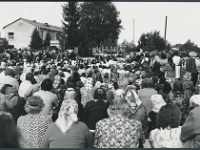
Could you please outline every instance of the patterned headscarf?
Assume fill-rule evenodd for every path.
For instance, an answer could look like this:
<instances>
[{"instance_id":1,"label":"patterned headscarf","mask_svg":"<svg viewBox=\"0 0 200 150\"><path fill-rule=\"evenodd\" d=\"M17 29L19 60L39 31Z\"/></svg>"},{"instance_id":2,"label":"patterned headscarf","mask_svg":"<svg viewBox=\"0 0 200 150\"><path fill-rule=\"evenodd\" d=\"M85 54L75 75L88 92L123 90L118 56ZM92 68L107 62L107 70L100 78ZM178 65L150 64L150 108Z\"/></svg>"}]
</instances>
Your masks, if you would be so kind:
<instances>
[{"instance_id":1,"label":"patterned headscarf","mask_svg":"<svg viewBox=\"0 0 200 150\"><path fill-rule=\"evenodd\" d=\"M73 113L77 114L78 112L78 105L76 101L71 99L66 99L68 100L64 100L62 103L59 113L59 115L69 115Z\"/></svg>"}]
</instances>

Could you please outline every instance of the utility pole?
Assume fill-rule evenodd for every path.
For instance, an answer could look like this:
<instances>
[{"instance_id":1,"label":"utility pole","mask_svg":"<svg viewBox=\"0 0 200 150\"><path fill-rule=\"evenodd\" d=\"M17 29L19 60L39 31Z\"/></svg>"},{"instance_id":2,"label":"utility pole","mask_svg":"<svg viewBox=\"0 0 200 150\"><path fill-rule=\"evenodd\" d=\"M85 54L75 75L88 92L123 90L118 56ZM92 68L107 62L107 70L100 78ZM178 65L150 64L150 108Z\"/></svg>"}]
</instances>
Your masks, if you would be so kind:
<instances>
[{"instance_id":1,"label":"utility pole","mask_svg":"<svg viewBox=\"0 0 200 150\"><path fill-rule=\"evenodd\" d=\"M133 19L133 44L135 42L134 37L134 25L135 21L134 23L134 17Z\"/></svg>"},{"instance_id":2,"label":"utility pole","mask_svg":"<svg viewBox=\"0 0 200 150\"><path fill-rule=\"evenodd\" d=\"M166 42L166 38L167 28L167 17L166 15L165 22L165 37L164 38Z\"/></svg>"}]
</instances>

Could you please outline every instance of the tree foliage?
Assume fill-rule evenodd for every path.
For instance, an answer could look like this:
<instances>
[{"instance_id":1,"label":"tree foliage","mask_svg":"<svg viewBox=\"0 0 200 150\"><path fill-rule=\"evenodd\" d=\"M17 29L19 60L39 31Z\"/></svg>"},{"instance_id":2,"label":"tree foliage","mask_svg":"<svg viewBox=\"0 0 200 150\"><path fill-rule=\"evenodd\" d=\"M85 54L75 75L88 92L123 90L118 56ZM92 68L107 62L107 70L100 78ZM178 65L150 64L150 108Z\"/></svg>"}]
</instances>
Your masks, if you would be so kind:
<instances>
[{"instance_id":1,"label":"tree foliage","mask_svg":"<svg viewBox=\"0 0 200 150\"><path fill-rule=\"evenodd\" d=\"M84 54L89 48L89 46L93 47L97 47L104 46L103 44L114 45L112 46L116 45L116 42L118 38L118 36L122 28L121 24L121 20L119 18L119 13L113 3L109 2L85 2L80 5L81 6L80 21L80 38L82 42L82 47L84 50Z\"/></svg>"},{"instance_id":2,"label":"tree foliage","mask_svg":"<svg viewBox=\"0 0 200 150\"><path fill-rule=\"evenodd\" d=\"M7 48L9 44L7 40L8 39L2 38L0 40L0 50L6 49Z\"/></svg>"},{"instance_id":3,"label":"tree foliage","mask_svg":"<svg viewBox=\"0 0 200 150\"><path fill-rule=\"evenodd\" d=\"M62 21L63 25L64 35L65 33L66 37L64 37L65 41L65 48L69 49L80 46L79 45L80 43L78 36L79 38L79 25L80 15L78 3L79 2L71 1L69 2L63 6L63 20L65 21Z\"/></svg>"},{"instance_id":4,"label":"tree foliage","mask_svg":"<svg viewBox=\"0 0 200 150\"><path fill-rule=\"evenodd\" d=\"M145 51L152 51L156 50L160 51L164 50L169 49L170 44L166 41L165 40L165 39L161 37L159 32L157 31L153 32L151 32L146 34L142 34L138 42L138 47L144 50Z\"/></svg>"},{"instance_id":5,"label":"tree foliage","mask_svg":"<svg viewBox=\"0 0 200 150\"><path fill-rule=\"evenodd\" d=\"M31 37L30 48L35 49L37 50L42 49L43 45L43 42L41 38L37 29L36 27L33 32Z\"/></svg>"},{"instance_id":6,"label":"tree foliage","mask_svg":"<svg viewBox=\"0 0 200 150\"><path fill-rule=\"evenodd\" d=\"M45 47L43 48L46 48L50 46L51 36L49 32L47 32L44 42L43 46Z\"/></svg>"},{"instance_id":7,"label":"tree foliage","mask_svg":"<svg viewBox=\"0 0 200 150\"><path fill-rule=\"evenodd\" d=\"M183 44L180 48L181 51L191 52L190 51L200 52L200 48L194 43L189 40L187 40L187 42Z\"/></svg>"},{"instance_id":8,"label":"tree foliage","mask_svg":"<svg viewBox=\"0 0 200 150\"><path fill-rule=\"evenodd\" d=\"M121 46L123 50L124 48L125 52L131 52L136 51L136 47L133 41L129 42L126 40L125 40L121 43L120 48Z\"/></svg>"}]
</instances>

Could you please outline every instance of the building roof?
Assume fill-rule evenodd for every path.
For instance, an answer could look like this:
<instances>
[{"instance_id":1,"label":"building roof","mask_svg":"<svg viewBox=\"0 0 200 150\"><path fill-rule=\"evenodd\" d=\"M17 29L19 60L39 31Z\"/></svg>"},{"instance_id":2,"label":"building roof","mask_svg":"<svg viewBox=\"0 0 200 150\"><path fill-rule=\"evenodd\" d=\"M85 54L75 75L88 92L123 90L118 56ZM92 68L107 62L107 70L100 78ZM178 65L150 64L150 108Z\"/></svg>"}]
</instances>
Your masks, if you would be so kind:
<instances>
[{"instance_id":1,"label":"building roof","mask_svg":"<svg viewBox=\"0 0 200 150\"><path fill-rule=\"evenodd\" d=\"M29 20L24 18L20 18L11 23L3 27L3 29L4 29L15 22L21 19L22 20L27 22L37 27L48 30L60 32L63 32L63 29L60 27L55 26L47 24L48 23L43 23L37 22L34 20Z\"/></svg>"}]
</instances>

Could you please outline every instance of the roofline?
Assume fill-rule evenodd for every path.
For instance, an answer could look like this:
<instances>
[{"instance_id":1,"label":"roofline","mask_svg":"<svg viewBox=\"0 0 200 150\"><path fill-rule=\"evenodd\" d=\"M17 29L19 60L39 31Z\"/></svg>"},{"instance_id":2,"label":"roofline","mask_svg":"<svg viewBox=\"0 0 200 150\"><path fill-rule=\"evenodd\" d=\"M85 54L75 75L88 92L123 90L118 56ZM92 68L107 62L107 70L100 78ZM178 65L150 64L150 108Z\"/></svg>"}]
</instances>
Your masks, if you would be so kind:
<instances>
[{"instance_id":1,"label":"roofline","mask_svg":"<svg viewBox=\"0 0 200 150\"><path fill-rule=\"evenodd\" d=\"M4 29L8 26L12 24L21 19L23 18L20 18L16 20L5 26L2 28Z\"/></svg>"},{"instance_id":2,"label":"roofline","mask_svg":"<svg viewBox=\"0 0 200 150\"><path fill-rule=\"evenodd\" d=\"M62 33L64 31L59 31L48 29L46 29L41 27L39 28L47 31L52 31Z\"/></svg>"},{"instance_id":3,"label":"roofline","mask_svg":"<svg viewBox=\"0 0 200 150\"><path fill-rule=\"evenodd\" d=\"M16 22L21 19L25 21L30 24L32 23L27 22L25 19L21 18L18 19L3 27L3 29L4 29L8 26ZM62 32L62 31L56 31L57 32L63 33ZM53 30L49 29L50 31L54 31L56 30ZM48 29L41 28L42 29L46 30ZM36 27L38 26L31 24Z\"/></svg>"}]
</instances>

